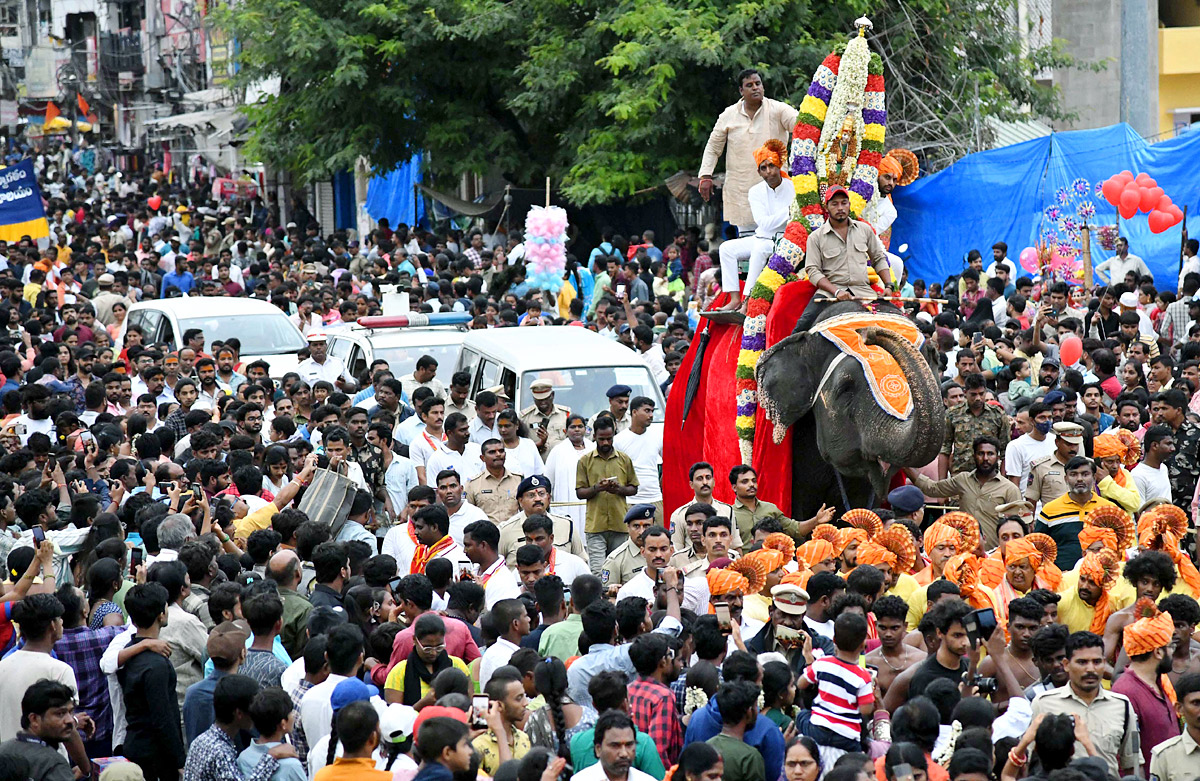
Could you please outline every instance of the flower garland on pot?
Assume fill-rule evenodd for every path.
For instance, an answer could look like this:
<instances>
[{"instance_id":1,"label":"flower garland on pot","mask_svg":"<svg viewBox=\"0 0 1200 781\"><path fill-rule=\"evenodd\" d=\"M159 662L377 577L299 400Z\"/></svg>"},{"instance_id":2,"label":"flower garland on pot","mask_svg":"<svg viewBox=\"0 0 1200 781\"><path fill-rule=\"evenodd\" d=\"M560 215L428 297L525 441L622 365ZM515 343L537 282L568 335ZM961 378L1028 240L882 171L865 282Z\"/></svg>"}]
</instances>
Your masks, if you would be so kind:
<instances>
[{"instance_id":1,"label":"flower garland on pot","mask_svg":"<svg viewBox=\"0 0 1200 781\"><path fill-rule=\"evenodd\" d=\"M838 177L850 190L851 215L858 220L870 201L878 197L877 178L883 151L886 118L882 59L869 49L864 35L871 22L862 18L856 22L860 32L847 45L842 54L830 53L817 69L798 111L797 121L793 129L788 168L796 193L789 223L747 299L746 317L736 368L736 430L743 463L751 464L758 406L755 369L766 347L766 320L776 293L784 284L797 280L810 232L822 226L826 219L820 196L829 183L830 161L837 167L838 145L847 142Z\"/></svg>"}]
</instances>

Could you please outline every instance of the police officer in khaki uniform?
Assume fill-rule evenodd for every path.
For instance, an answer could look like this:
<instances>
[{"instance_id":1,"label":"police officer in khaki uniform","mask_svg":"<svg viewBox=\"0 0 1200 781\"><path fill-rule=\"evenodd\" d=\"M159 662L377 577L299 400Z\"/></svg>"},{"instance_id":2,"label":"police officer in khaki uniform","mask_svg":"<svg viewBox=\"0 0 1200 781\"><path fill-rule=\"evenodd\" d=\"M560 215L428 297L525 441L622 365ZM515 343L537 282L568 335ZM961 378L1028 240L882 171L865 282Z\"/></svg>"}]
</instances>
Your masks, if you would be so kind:
<instances>
[{"instance_id":1,"label":"police officer in khaki uniform","mask_svg":"<svg viewBox=\"0 0 1200 781\"><path fill-rule=\"evenodd\" d=\"M1058 422L1053 425L1052 430L1055 436L1055 452L1031 463L1030 479L1025 491L1026 500L1038 506L1043 505L1060 497L1068 491L1065 476L1065 464L1079 452L1083 444L1083 428L1079 424L1068 422Z\"/></svg>"},{"instance_id":2,"label":"police officer in khaki uniform","mask_svg":"<svg viewBox=\"0 0 1200 781\"><path fill-rule=\"evenodd\" d=\"M485 470L465 484L465 494L468 502L482 510L492 522L498 524L517 511L517 491L521 483L522 475L510 472L505 467L506 449L499 439L490 441L482 447L481 458L485 466Z\"/></svg>"},{"instance_id":3,"label":"police officer in khaki uniform","mask_svg":"<svg viewBox=\"0 0 1200 781\"><path fill-rule=\"evenodd\" d=\"M611 387L605 392L609 402L609 409L602 410L594 414L588 421L589 437L597 419L602 415L606 414L613 418L615 425L614 434L622 432L630 427L631 419L628 413L628 407L632 390L629 386L619 384Z\"/></svg>"},{"instance_id":4,"label":"police officer in khaki uniform","mask_svg":"<svg viewBox=\"0 0 1200 781\"><path fill-rule=\"evenodd\" d=\"M706 503L694 503L682 509L686 512L679 517L677 531L682 531L682 537L687 543L673 555L670 563L684 572L685 578L695 576L697 572L704 573L707 563L706 549L703 543L702 528L704 521L717 514L716 508ZM699 533L694 533L698 525Z\"/></svg>"},{"instance_id":5,"label":"police officer in khaki uniform","mask_svg":"<svg viewBox=\"0 0 1200 781\"><path fill-rule=\"evenodd\" d=\"M499 553L510 567L516 567L516 550L527 543L523 528L524 520L531 515L545 515L553 521L554 547L583 558L587 556L584 541L576 532L572 520L549 512L550 498L552 486L548 478L539 474L522 479L516 494L519 511L499 525L500 534Z\"/></svg>"},{"instance_id":6,"label":"police officer in khaki uniform","mask_svg":"<svg viewBox=\"0 0 1200 781\"><path fill-rule=\"evenodd\" d=\"M520 412L519 419L528 429L544 461L554 446L566 439L566 424L570 409L564 406L555 404L553 385L549 380L540 379L530 384L530 390L535 403Z\"/></svg>"},{"instance_id":7,"label":"police officer in khaki uniform","mask_svg":"<svg viewBox=\"0 0 1200 781\"><path fill-rule=\"evenodd\" d=\"M651 504L638 504L631 507L623 517L628 529L629 539L615 549L604 561L601 573L601 581L610 595L614 595L620 588L645 567L645 562L638 542L647 529L653 524L657 507Z\"/></svg>"}]
</instances>

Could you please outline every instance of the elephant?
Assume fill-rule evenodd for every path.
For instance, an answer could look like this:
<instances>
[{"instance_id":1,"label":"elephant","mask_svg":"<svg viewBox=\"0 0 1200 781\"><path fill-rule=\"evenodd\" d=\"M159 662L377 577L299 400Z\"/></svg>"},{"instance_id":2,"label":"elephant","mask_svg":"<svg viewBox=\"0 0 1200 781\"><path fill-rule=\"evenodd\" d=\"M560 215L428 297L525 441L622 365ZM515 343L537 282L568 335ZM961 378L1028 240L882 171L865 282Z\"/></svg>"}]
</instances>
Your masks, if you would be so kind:
<instances>
[{"instance_id":1,"label":"elephant","mask_svg":"<svg viewBox=\"0 0 1200 781\"><path fill-rule=\"evenodd\" d=\"M869 507L887 495L890 480L902 466L921 467L935 459L943 443L946 413L931 362L937 357L916 349L908 340L884 327L869 327L863 332L866 343L882 347L896 359L908 382L914 405L908 420L900 420L885 412L874 399L860 362L849 358L832 365L842 350L822 335L808 332L793 333L766 350L756 366L759 401L780 439L785 428L792 427L793 518L811 518L823 503L846 510L856 507ZM840 314L867 311L860 303L850 301L830 303L815 319L816 323ZM881 313L903 314L890 306L878 308Z\"/></svg>"}]
</instances>

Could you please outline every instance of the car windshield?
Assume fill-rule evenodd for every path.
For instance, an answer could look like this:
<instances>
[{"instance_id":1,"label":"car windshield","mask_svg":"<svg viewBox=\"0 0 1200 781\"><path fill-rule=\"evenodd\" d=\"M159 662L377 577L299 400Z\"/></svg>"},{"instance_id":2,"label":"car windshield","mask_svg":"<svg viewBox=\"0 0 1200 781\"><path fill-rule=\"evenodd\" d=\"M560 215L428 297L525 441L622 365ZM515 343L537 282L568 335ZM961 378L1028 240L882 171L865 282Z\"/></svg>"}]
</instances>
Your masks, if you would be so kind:
<instances>
[{"instance_id":1,"label":"car windshield","mask_svg":"<svg viewBox=\"0 0 1200 781\"><path fill-rule=\"evenodd\" d=\"M620 366L616 367L591 367L560 369L548 369L525 372L522 378L519 410L534 403L529 387L535 380L544 379L550 381L554 387L555 402L589 418L595 413L609 408L606 391L615 384L628 385L631 389L631 399L638 396L647 396L655 401L654 422L664 422L664 405L660 391L654 382L649 369L643 366Z\"/></svg>"},{"instance_id":2,"label":"car windshield","mask_svg":"<svg viewBox=\"0 0 1200 781\"><path fill-rule=\"evenodd\" d=\"M197 317L180 320L181 335L190 329L202 329L207 346L215 340L223 341L235 337L241 341L241 355L272 355L293 353L306 347L305 340L282 312L275 314L269 313L225 316Z\"/></svg>"},{"instance_id":3,"label":"car windshield","mask_svg":"<svg viewBox=\"0 0 1200 781\"><path fill-rule=\"evenodd\" d=\"M405 347L385 347L373 346L373 358L386 360L392 373L397 377L405 376L414 372L417 360L424 355L429 355L437 361L438 367L437 377L444 385L449 386L451 374L458 360L460 344L445 344Z\"/></svg>"}]
</instances>

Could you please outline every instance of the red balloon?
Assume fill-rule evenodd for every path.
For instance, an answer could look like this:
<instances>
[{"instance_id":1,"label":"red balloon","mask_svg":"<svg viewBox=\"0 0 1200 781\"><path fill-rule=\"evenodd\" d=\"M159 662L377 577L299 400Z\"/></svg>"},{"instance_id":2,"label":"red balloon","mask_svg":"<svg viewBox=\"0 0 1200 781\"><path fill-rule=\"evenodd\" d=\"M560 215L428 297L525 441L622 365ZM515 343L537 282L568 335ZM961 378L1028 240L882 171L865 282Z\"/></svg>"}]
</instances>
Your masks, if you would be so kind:
<instances>
[{"instance_id":1,"label":"red balloon","mask_svg":"<svg viewBox=\"0 0 1200 781\"><path fill-rule=\"evenodd\" d=\"M1156 185L1155 180L1146 173L1142 172L1137 175L1134 180L1135 182L1144 187L1152 187Z\"/></svg>"},{"instance_id":2,"label":"red balloon","mask_svg":"<svg viewBox=\"0 0 1200 781\"><path fill-rule=\"evenodd\" d=\"M1130 182L1134 180L1134 176L1129 170L1124 170L1114 176L1114 178L1120 181L1125 182Z\"/></svg>"},{"instance_id":3,"label":"red balloon","mask_svg":"<svg viewBox=\"0 0 1200 781\"><path fill-rule=\"evenodd\" d=\"M1148 215L1148 224L1152 233L1159 234L1166 230L1170 227L1173 217L1168 213L1155 210Z\"/></svg>"},{"instance_id":4,"label":"red balloon","mask_svg":"<svg viewBox=\"0 0 1200 781\"><path fill-rule=\"evenodd\" d=\"M1173 224L1177 224L1183 220L1184 215L1182 210L1177 205L1171 204L1170 208L1167 211L1173 216L1174 220Z\"/></svg>"},{"instance_id":5,"label":"red balloon","mask_svg":"<svg viewBox=\"0 0 1200 781\"><path fill-rule=\"evenodd\" d=\"M1064 339L1060 345L1060 356L1061 362L1064 367L1072 366L1078 362L1082 355L1082 343L1078 336L1069 336Z\"/></svg>"},{"instance_id":6,"label":"red balloon","mask_svg":"<svg viewBox=\"0 0 1200 781\"><path fill-rule=\"evenodd\" d=\"M1114 177L1106 181L1102 185L1102 196L1114 207L1119 206L1120 196L1126 183Z\"/></svg>"},{"instance_id":7,"label":"red balloon","mask_svg":"<svg viewBox=\"0 0 1200 781\"><path fill-rule=\"evenodd\" d=\"M1138 211L1140 207L1141 197L1141 188L1135 183L1129 183L1122 192L1119 201L1119 211L1122 217L1126 219L1132 218Z\"/></svg>"},{"instance_id":8,"label":"red balloon","mask_svg":"<svg viewBox=\"0 0 1200 781\"><path fill-rule=\"evenodd\" d=\"M1164 194L1157 203L1155 208L1161 211L1164 211L1170 213L1171 211L1170 207L1174 205L1170 197Z\"/></svg>"},{"instance_id":9,"label":"red balloon","mask_svg":"<svg viewBox=\"0 0 1200 781\"><path fill-rule=\"evenodd\" d=\"M1143 188L1141 192L1141 197L1139 206L1141 211L1145 213L1151 212L1156 206L1160 197L1164 195L1162 188L1155 186L1156 187Z\"/></svg>"},{"instance_id":10,"label":"red balloon","mask_svg":"<svg viewBox=\"0 0 1200 781\"><path fill-rule=\"evenodd\" d=\"M149 207L153 210L157 210L161 207L162 201L162 196L155 195L147 199L147 203Z\"/></svg>"}]
</instances>

